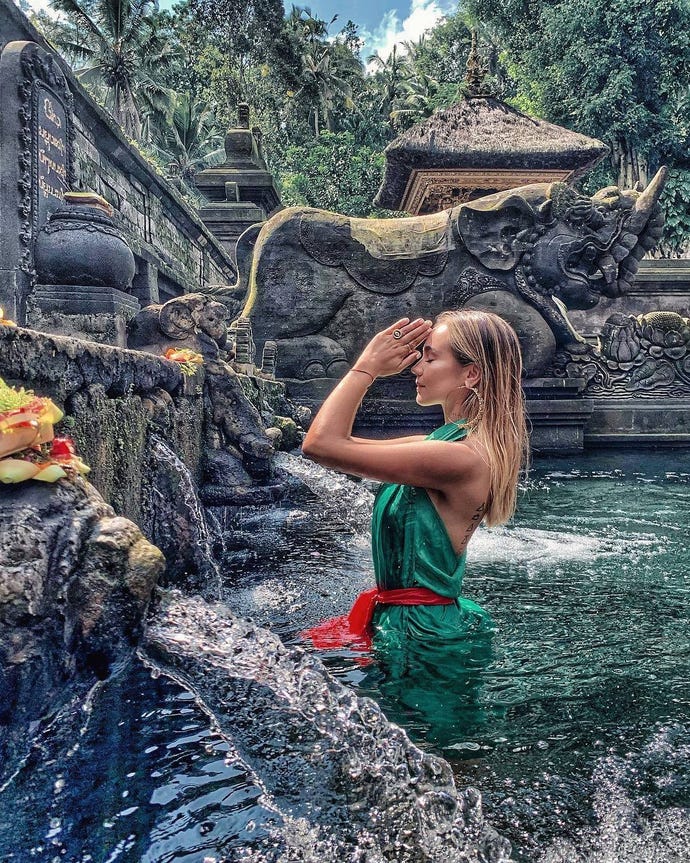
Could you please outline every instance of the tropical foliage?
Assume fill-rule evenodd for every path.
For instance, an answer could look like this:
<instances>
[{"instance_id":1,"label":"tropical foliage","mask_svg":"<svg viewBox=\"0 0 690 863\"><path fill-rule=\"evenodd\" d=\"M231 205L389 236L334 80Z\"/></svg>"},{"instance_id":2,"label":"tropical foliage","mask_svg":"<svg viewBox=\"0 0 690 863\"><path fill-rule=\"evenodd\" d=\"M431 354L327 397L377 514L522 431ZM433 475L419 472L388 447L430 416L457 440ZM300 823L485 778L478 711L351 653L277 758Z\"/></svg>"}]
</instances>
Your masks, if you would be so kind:
<instances>
[{"instance_id":1,"label":"tropical foliage","mask_svg":"<svg viewBox=\"0 0 690 863\"><path fill-rule=\"evenodd\" d=\"M519 108L605 141L611 149L611 167L620 186L629 187L639 180L645 181L660 164L687 159L690 144L687 115L681 105L687 105L690 76L690 5L684 0L529 0L466 0L474 13L489 27L504 48L503 59L516 86Z\"/></svg>"},{"instance_id":2,"label":"tropical foliage","mask_svg":"<svg viewBox=\"0 0 690 863\"><path fill-rule=\"evenodd\" d=\"M306 146L294 146L287 148L283 155L282 170L282 197L285 205L304 205L323 208L340 213L355 213L368 216L374 212L372 202L380 184L384 160L382 154L369 147L356 145L355 136L350 132L322 132L316 142Z\"/></svg>"},{"instance_id":3,"label":"tropical foliage","mask_svg":"<svg viewBox=\"0 0 690 863\"><path fill-rule=\"evenodd\" d=\"M252 123L263 128L265 157L278 180L286 203L309 203L357 215L370 215L382 168L382 150L399 132L463 97L465 69L473 30L477 32L490 87L497 95L529 113L606 141L612 158L584 182L590 189L613 182L628 186L645 179L662 163L674 168L665 200L669 240L667 255L688 245L690 221L687 215L690 156L690 3L682 0L470 0L414 42L401 43L387 56L368 52L354 22L322 21L307 7L293 6L285 14L281 0L183 0L164 13L153 0L50 0L60 18L39 12L36 22L73 65L79 77L143 151L190 183L193 173L219 157L225 129L235 120L237 102L246 101L251 105Z\"/></svg>"},{"instance_id":4,"label":"tropical foliage","mask_svg":"<svg viewBox=\"0 0 690 863\"><path fill-rule=\"evenodd\" d=\"M171 45L158 31L155 3L151 0L61 0L53 0L52 7L65 15L72 26L60 24L58 29L52 34L57 46L79 61L77 74L81 81L96 94L130 138L139 141L142 136L142 114L163 110L167 93L161 82L160 73L171 60Z\"/></svg>"}]
</instances>

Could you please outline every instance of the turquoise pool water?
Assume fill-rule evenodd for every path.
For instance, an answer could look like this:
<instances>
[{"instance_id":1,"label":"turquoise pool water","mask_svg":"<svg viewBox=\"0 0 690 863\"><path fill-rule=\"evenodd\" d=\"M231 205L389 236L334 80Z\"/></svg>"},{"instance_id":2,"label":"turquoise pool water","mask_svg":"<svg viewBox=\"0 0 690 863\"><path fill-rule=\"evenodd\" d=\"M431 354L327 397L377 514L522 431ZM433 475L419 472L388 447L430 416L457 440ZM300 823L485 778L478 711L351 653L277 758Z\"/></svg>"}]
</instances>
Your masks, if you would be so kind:
<instances>
[{"instance_id":1,"label":"turquoise pool water","mask_svg":"<svg viewBox=\"0 0 690 863\"><path fill-rule=\"evenodd\" d=\"M470 784L481 790L486 818L513 844L513 859L533 863L668 863L690 859L690 630L687 623L690 582L690 455L669 453L623 453L537 461L522 494L515 523L505 529L480 532L470 545L465 592L491 612L496 625L489 658L459 671L457 685L436 693L434 710L422 709L391 683L386 668L347 652L322 655L331 673L361 694L372 695L420 746L449 760L460 788ZM204 708L180 683L154 674L137 660L126 671L36 733L31 758L4 792L0 812L0 860L186 862L288 860L270 827L278 818L264 796L264 782L232 747ZM288 643L297 643L299 630L326 616L345 611L356 594L372 582L366 522L371 490L297 462L294 471L304 474L312 490L296 490L278 507L243 512L224 524L223 600L230 609L275 631ZM263 708L261 692L249 686L239 694L246 728ZM267 744L279 754L285 731L278 716ZM339 860L337 849L331 856L288 858ZM288 745L304 745L293 729Z\"/></svg>"},{"instance_id":2,"label":"turquoise pool water","mask_svg":"<svg viewBox=\"0 0 690 863\"><path fill-rule=\"evenodd\" d=\"M521 495L517 515L511 527L482 532L470 543L465 593L490 611L496 624L491 661L469 673L459 668L456 691L437 693L433 709L418 710L397 685L391 686L385 668L360 666L352 654L323 655L329 670L379 701L391 719L402 724L418 744L439 752L452 763L460 785L470 783L481 789L491 822L513 842L515 859L537 860L551 844L567 838L587 856L607 829L597 794L634 809L636 819L656 810L690 806L690 791L687 730L690 725L690 459L686 453L595 453L572 459L537 460ZM371 576L365 542L361 536L343 547L336 561L329 558L337 544L332 535L328 559L304 558L298 565L278 554L261 578L262 563L239 577L242 609L279 628L284 638L294 637L298 620L330 614L321 594L328 594L339 613ZM317 552L324 525L312 525ZM640 846L640 860L651 859Z\"/></svg>"}]
</instances>

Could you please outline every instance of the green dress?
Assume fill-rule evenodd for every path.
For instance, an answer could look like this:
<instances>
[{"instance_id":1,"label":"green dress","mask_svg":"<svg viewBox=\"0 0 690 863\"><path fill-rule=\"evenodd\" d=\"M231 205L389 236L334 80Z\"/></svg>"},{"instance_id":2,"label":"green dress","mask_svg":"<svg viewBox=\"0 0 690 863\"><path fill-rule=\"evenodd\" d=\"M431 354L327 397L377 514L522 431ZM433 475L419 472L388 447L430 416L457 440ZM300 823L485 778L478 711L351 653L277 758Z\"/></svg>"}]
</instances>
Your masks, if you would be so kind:
<instances>
[{"instance_id":1,"label":"green dress","mask_svg":"<svg viewBox=\"0 0 690 863\"><path fill-rule=\"evenodd\" d=\"M425 489L397 484L383 484L377 493L372 518L372 549L376 581L379 588L424 587L456 600L454 604L427 606L378 605L374 613L373 648L379 662L361 683L381 703L390 719L405 725L414 735L444 748L453 745L485 724L486 718L481 696L484 671L491 659L493 624L489 614L474 602L461 596L467 553L456 554L443 521ZM452 441L462 439L467 434L464 425L451 422L434 431L427 439Z\"/></svg>"},{"instance_id":2,"label":"green dress","mask_svg":"<svg viewBox=\"0 0 690 863\"><path fill-rule=\"evenodd\" d=\"M485 725L486 717L481 695L484 671L491 658L492 620L479 605L461 596L467 553L455 553L445 525L425 489L385 482L377 492L372 517L372 551L377 587L382 590L421 587L455 600L448 605L375 605L373 612L373 658L379 661L356 659L362 669L359 690L376 698L390 719L404 725L416 739L424 739L442 747L453 747ZM367 590L357 600L349 615L330 619L301 634L322 649L342 648L357 633L370 612L354 613ZM451 422L434 431L427 439L453 441L466 437L465 425Z\"/></svg>"},{"instance_id":3,"label":"green dress","mask_svg":"<svg viewBox=\"0 0 690 863\"><path fill-rule=\"evenodd\" d=\"M375 500L372 518L372 552L377 586L381 589L424 587L456 600L455 604L427 606L378 606L375 613L375 645L379 651L389 645L397 650L411 642L424 647L431 653L461 650L469 646L468 636L491 629L491 618L479 605L461 596L467 553L456 554L444 523L425 489L387 483L381 485ZM467 436L464 425L450 421L427 436L427 440L457 441Z\"/></svg>"}]
</instances>

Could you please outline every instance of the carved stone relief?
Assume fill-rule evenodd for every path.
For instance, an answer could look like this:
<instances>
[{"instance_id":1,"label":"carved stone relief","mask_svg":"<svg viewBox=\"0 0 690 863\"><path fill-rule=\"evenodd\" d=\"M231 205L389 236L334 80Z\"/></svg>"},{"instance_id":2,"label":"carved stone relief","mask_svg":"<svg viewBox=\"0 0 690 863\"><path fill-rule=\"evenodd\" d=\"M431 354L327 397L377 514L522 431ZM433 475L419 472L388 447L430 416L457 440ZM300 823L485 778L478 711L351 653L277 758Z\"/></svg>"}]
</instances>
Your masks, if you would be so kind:
<instances>
[{"instance_id":1,"label":"carved stone relief","mask_svg":"<svg viewBox=\"0 0 690 863\"><path fill-rule=\"evenodd\" d=\"M586 394L594 396L611 396L626 398L656 398L660 396L683 397L690 395L690 318L666 311L646 313L637 317L615 314L608 318L603 328L598 347L588 346L587 352L576 356L563 351L557 354L554 371L557 376L569 378L583 378L587 381Z\"/></svg>"}]
</instances>

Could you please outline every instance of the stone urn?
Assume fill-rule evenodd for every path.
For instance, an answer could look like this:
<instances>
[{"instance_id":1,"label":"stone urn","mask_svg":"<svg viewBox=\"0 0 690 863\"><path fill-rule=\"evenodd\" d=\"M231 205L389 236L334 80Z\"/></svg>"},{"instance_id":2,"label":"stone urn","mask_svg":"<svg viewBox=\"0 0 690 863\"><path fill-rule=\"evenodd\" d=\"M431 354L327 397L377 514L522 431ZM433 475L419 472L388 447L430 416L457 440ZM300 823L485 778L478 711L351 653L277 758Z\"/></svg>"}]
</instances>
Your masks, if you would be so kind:
<instances>
[{"instance_id":1,"label":"stone urn","mask_svg":"<svg viewBox=\"0 0 690 863\"><path fill-rule=\"evenodd\" d=\"M101 286L114 288L126 292L131 286L135 271L135 259L123 235L116 227L112 219L113 209L105 199L93 193L77 192L65 192L63 205L51 215L47 224L39 231L34 248L34 260L38 283L45 285Z\"/></svg>"}]
</instances>

